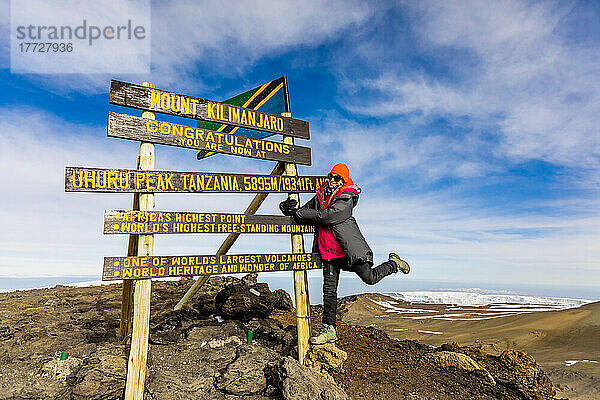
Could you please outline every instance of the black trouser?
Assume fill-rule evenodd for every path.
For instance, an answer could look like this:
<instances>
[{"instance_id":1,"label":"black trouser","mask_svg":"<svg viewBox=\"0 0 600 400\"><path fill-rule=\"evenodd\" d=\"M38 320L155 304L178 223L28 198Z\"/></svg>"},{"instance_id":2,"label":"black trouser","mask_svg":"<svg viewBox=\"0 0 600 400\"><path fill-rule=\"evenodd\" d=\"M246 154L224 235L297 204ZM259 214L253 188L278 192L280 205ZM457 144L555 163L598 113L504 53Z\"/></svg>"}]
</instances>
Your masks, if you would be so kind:
<instances>
[{"instance_id":1,"label":"black trouser","mask_svg":"<svg viewBox=\"0 0 600 400\"><path fill-rule=\"evenodd\" d=\"M337 293L340 271L347 268L347 256L329 260L322 260L323 264L323 310L322 323L335 326L336 324L337 300ZM393 272L394 268L393 262L387 261L372 269L372 263L361 262L356 263L351 267L351 271L355 272L364 282L370 285L376 284L383 278Z\"/></svg>"}]
</instances>

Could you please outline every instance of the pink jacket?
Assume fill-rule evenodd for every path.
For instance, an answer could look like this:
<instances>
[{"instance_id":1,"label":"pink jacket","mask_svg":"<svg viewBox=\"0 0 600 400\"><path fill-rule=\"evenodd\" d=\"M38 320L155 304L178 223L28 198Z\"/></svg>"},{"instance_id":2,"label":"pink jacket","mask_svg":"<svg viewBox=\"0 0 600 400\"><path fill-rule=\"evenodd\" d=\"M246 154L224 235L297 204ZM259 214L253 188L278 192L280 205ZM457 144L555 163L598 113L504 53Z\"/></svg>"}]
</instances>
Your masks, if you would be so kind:
<instances>
[{"instance_id":1,"label":"pink jacket","mask_svg":"<svg viewBox=\"0 0 600 400\"><path fill-rule=\"evenodd\" d=\"M332 259L344 257L346 254L332 232L331 227L327 226L317 225L318 233L318 248L322 259ZM341 191L336 194L328 201L322 198L322 192L317 191L317 197L320 209L325 209L332 201L340 196L342 192ZM349 191L359 194L354 188L345 188L343 191Z\"/></svg>"}]
</instances>

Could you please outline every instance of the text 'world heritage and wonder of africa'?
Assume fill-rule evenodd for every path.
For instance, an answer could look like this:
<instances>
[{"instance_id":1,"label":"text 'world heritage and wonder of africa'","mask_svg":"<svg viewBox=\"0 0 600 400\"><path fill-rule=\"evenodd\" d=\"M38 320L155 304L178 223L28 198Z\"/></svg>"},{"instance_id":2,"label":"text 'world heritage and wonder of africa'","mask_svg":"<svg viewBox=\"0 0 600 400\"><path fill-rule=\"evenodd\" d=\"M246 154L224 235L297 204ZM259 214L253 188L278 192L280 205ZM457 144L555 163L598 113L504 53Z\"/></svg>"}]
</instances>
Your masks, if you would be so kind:
<instances>
[{"instance_id":1,"label":"text 'world heritage and wonder of africa'","mask_svg":"<svg viewBox=\"0 0 600 400\"><path fill-rule=\"evenodd\" d=\"M256 254L234 255L203 255L169 256L114 257L104 257L104 263L103 280L111 280L134 279L205 275L286 271L320 269L317 253L298 253L296 254Z\"/></svg>"}]
</instances>

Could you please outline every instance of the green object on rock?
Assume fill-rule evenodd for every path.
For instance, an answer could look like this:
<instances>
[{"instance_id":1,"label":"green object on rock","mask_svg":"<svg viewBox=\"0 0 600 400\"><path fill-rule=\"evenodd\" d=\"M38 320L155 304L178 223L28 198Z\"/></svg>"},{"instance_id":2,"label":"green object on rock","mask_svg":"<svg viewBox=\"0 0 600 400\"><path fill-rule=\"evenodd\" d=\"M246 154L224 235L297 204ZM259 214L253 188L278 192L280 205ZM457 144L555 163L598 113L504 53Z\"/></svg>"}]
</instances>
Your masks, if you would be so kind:
<instances>
[{"instance_id":1,"label":"green object on rock","mask_svg":"<svg viewBox=\"0 0 600 400\"><path fill-rule=\"evenodd\" d=\"M67 360L69 355L69 353L65 352L61 352L60 356L60 360Z\"/></svg>"},{"instance_id":2,"label":"green object on rock","mask_svg":"<svg viewBox=\"0 0 600 400\"><path fill-rule=\"evenodd\" d=\"M247 342L250 344L252 344L253 334L254 333L250 330L248 330L247 333Z\"/></svg>"}]
</instances>

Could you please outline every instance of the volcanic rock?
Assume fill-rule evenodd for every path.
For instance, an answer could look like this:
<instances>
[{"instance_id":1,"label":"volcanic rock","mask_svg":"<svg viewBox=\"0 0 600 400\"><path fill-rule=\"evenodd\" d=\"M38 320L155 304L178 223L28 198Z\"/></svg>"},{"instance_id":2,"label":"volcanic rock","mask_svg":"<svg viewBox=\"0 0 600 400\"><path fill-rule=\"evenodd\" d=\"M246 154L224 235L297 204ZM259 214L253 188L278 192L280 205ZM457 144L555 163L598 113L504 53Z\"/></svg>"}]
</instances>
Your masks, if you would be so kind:
<instances>
[{"instance_id":1,"label":"volcanic rock","mask_svg":"<svg viewBox=\"0 0 600 400\"><path fill-rule=\"evenodd\" d=\"M321 373L341 372L342 366L347 357L347 353L332 343L328 343L321 345L315 345L311 346L306 356L305 361L306 366Z\"/></svg>"},{"instance_id":2,"label":"volcanic rock","mask_svg":"<svg viewBox=\"0 0 600 400\"><path fill-rule=\"evenodd\" d=\"M273 312L273 294L266 283L258 283L252 286L244 285L227 286L216 295L215 304L216 313L228 319L238 319L242 321L248 321L254 318L266 318Z\"/></svg>"},{"instance_id":3,"label":"volcanic rock","mask_svg":"<svg viewBox=\"0 0 600 400\"><path fill-rule=\"evenodd\" d=\"M281 388L284 399L289 400L321 399L326 400L344 400L349 399L345 392L339 387L328 380L322 374L317 374L307 367L301 365L295 360L290 357L286 357L274 373L274 380L277 386Z\"/></svg>"},{"instance_id":4,"label":"volcanic rock","mask_svg":"<svg viewBox=\"0 0 600 400\"><path fill-rule=\"evenodd\" d=\"M467 371L478 371L486 380L490 384L496 384L490 373L483 368L475 361L470 357L462 353L447 351L440 351L438 352L430 353L424 356L421 360L421 364L430 364L442 368L453 367Z\"/></svg>"},{"instance_id":5,"label":"volcanic rock","mask_svg":"<svg viewBox=\"0 0 600 400\"><path fill-rule=\"evenodd\" d=\"M295 355L297 346L297 330L295 326L289 326L288 328L284 329L280 321L270 318L264 318L266 319L252 320L245 324L246 330L252 331L254 340L256 340L274 350L286 355Z\"/></svg>"},{"instance_id":6,"label":"volcanic rock","mask_svg":"<svg viewBox=\"0 0 600 400\"><path fill-rule=\"evenodd\" d=\"M277 310L287 311L291 311L294 309L294 305L292 301L291 297L289 293L282 289L278 289L273 292L274 296L274 308Z\"/></svg>"}]
</instances>

